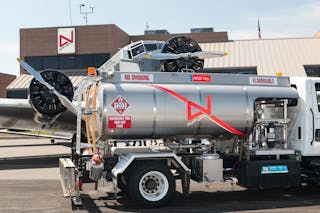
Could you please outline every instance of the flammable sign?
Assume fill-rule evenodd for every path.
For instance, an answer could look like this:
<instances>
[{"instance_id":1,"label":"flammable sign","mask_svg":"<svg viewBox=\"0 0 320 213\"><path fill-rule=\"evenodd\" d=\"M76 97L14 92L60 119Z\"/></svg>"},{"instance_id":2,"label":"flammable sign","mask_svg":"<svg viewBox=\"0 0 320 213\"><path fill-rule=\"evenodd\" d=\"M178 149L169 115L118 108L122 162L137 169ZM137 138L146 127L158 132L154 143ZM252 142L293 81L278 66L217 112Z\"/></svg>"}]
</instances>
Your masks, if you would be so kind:
<instances>
[{"instance_id":1,"label":"flammable sign","mask_svg":"<svg viewBox=\"0 0 320 213\"><path fill-rule=\"evenodd\" d=\"M131 128L131 116L109 116L108 119L108 128Z\"/></svg>"}]
</instances>

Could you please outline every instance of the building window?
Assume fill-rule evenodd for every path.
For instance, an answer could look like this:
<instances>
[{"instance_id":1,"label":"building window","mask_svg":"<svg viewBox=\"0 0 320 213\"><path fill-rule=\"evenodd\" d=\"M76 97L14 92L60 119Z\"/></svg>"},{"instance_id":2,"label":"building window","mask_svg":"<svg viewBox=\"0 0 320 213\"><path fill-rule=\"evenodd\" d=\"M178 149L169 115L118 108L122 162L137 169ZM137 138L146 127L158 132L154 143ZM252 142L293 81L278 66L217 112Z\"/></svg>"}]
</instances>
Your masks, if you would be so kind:
<instances>
[{"instance_id":1,"label":"building window","mask_svg":"<svg viewBox=\"0 0 320 213\"><path fill-rule=\"evenodd\" d=\"M45 69L59 69L59 60L58 56L44 56L46 57L42 57L42 67L40 68Z\"/></svg>"},{"instance_id":2,"label":"building window","mask_svg":"<svg viewBox=\"0 0 320 213\"><path fill-rule=\"evenodd\" d=\"M108 54L96 54L92 55L93 57L93 65L91 65L97 68L104 64L110 57L110 55Z\"/></svg>"},{"instance_id":3,"label":"building window","mask_svg":"<svg viewBox=\"0 0 320 213\"><path fill-rule=\"evenodd\" d=\"M59 69L74 69L76 68L75 64L76 64L75 56L70 55L66 55L64 56L59 56Z\"/></svg>"},{"instance_id":4,"label":"building window","mask_svg":"<svg viewBox=\"0 0 320 213\"><path fill-rule=\"evenodd\" d=\"M320 65L304 65L304 68L307 76L310 77L320 77Z\"/></svg>"},{"instance_id":5,"label":"building window","mask_svg":"<svg viewBox=\"0 0 320 213\"><path fill-rule=\"evenodd\" d=\"M202 71L204 72L216 73L231 74L246 74L257 75L257 71L256 67L251 67L247 68L229 68L213 69L206 69Z\"/></svg>"},{"instance_id":6,"label":"building window","mask_svg":"<svg viewBox=\"0 0 320 213\"><path fill-rule=\"evenodd\" d=\"M35 69L38 70L42 70L42 57L37 56L35 57L25 57L25 61L31 66Z\"/></svg>"},{"instance_id":7,"label":"building window","mask_svg":"<svg viewBox=\"0 0 320 213\"><path fill-rule=\"evenodd\" d=\"M93 59L92 55L78 55L76 58L76 68L79 69L86 69L91 66L93 65Z\"/></svg>"},{"instance_id":8,"label":"building window","mask_svg":"<svg viewBox=\"0 0 320 213\"><path fill-rule=\"evenodd\" d=\"M65 69L69 70L86 69L89 67L94 67L98 68L110 58L110 54L85 54L81 55L70 55L48 56L39 56L25 57L25 61L37 70L54 69L60 69L64 70Z\"/></svg>"}]
</instances>

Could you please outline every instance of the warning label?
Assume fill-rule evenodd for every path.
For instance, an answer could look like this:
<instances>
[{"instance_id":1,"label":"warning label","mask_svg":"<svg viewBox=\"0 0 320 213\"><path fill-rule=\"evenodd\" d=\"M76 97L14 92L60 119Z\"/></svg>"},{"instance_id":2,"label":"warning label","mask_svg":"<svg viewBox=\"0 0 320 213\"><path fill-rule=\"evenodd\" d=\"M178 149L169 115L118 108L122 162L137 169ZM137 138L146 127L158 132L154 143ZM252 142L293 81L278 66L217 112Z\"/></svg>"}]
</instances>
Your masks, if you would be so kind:
<instances>
[{"instance_id":1,"label":"warning label","mask_svg":"<svg viewBox=\"0 0 320 213\"><path fill-rule=\"evenodd\" d=\"M277 78L271 77L249 77L249 83L253 85L278 85L278 83Z\"/></svg>"},{"instance_id":2,"label":"warning label","mask_svg":"<svg viewBox=\"0 0 320 213\"><path fill-rule=\"evenodd\" d=\"M152 82L154 81L153 76L153 74L121 74L121 81L126 82Z\"/></svg>"},{"instance_id":3,"label":"warning label","mask_svg":"<svg viewBox=\"0 0 320 213\"><path fill-rule=\"evenodd\" d=\"M109 116L108 119L108 127L111 128L131 128L131 116Z\"/></svg>"},{"instance_id":4,"label":"warning label","mask_svg":"<svg viewBox=\"0 0 320 213\"><path fill-rule=\"evenodd\" d=\"M111 105L115 111L117 111L120 115L129 108L130 105L129 104L122 96L118 96L112 103Z\"/></svg>"},{"instance_id":5,"label":"warning label","mask_svg":"<svg viewBox=\"0 0 320 213\"><path fill-rule=\"evenodd\" d=\"M190 75L190 78L192 82L211 82L211 77L210 75L200 74L194 74Z\"/></svg>"}]
</instances>

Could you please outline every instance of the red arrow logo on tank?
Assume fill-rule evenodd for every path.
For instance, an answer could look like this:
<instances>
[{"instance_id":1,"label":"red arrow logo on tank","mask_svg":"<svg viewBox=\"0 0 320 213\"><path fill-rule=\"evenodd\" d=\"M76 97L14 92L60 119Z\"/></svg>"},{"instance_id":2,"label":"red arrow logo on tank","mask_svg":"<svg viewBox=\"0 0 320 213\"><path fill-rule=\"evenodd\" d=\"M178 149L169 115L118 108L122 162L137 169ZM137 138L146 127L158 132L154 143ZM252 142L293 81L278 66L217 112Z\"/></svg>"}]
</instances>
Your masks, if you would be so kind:
<instances>
[{"instance_id":1,"label":"red arrow logo on tank","mask_svg":"<svg viewBox=\"0 0 320 213\"><path fill-rule=\"evenodd\" d=\"M187 118L189 121L194 119L204 114L209 115L210 117L211 113L211 96L207 96L207 109L189 100L187 102ZM192 107L196 108L196 109L200 110L200 111L193 114L192 113Z\"/></svg>"},{"instance_id":2,"label":"red arrow logo on tank","mask_svg":"<svg viewBox=\"0 0 320 213\"><path fill-rule=\"evenodd\" d=\"M234 128L230 125L217 117L211 114L211 96L207 96L207 109L206 109L199 105L191 101L185 97L178 93L167 88L163 87L159 85L149 85L151 86L167 93L181 101L185 103L187 103L187 110L188 120L191 120L196 118L204 114L208 115L208 118L222 128L231 133L237 135L244 137L248 136L244 133ZM192 107L194 107L201 111L193 114L192 113Z\"/></svg>"}]
</instances>

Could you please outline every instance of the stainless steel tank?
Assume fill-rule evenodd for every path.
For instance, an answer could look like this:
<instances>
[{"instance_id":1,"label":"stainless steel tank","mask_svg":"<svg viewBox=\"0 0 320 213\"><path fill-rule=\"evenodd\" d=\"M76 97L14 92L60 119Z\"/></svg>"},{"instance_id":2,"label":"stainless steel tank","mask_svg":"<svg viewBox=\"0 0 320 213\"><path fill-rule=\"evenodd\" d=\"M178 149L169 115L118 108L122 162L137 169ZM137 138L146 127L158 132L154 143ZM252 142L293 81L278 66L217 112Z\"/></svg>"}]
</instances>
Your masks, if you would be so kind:
<instances>
[{"instance_id":1,"label":"stainless steel tank","mask_svg":"<svg viewBox=\"0 0 320 213\"><path fill-rule=\"evenodd\" d=\"M219 77L214 76L210 77L217 80L214 85L212 82L208 83L196 84L180 77L183 75L171 74L172 79L166 72L169 83L163 83L160 74L152 74L153 83L148 83L130 82L132 83L121 82L120 77L114 77L111 81L105 80L100 85L98 99L98 114L97 118L98 128L98 135L102 140L109 139L140 138L163 138L167 137L176 138L229 138L234 135L245 136L250 132L254 124L254 103L257 98L298 98L297 93L287 82L285 86L263 86L249 85L249 83L241 83L241 75L237 82L221 83L229 80L218 81ZM188 78L189 74L184 74Z\"/></svg>"},{"instance_id":2,"label":"stainless steel tank","mask_svg":"<svg viewBox=\"0 0 320 213\"><path fill-rule=\"evenodd\" d=\"M113 139L177 138L216 138L220 139L229 138L235 135L246 137L251 131L254 124L254 102L258 99L281 98L298 98L297 90L290 87L289 78L265 77L242 75L205 74L171 73L130 73L118 72L108 76L104 76L98 81L97 108L91 106L94 99L90 98L91 107L96 113L97 138L102 140ZM0 103L0 128L42 129L40 124L34 122L35 114L27 100L17 100L3 99ZM76 117L66 110L51 126L46 126L44 130L76 132ZM91 120L89 126L93 127ZM87 91L81 91L84 95ZM81 132L85 132L84 126Z\"/></svg>"}]
</instances>

